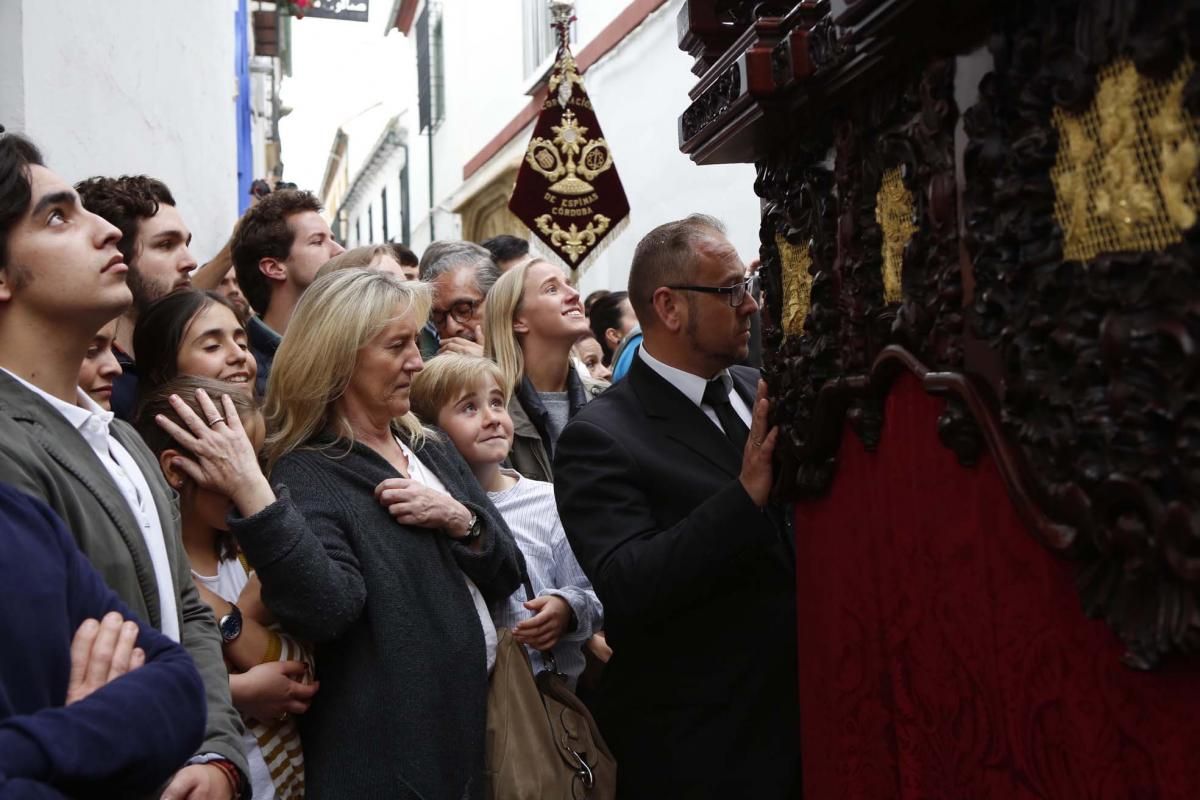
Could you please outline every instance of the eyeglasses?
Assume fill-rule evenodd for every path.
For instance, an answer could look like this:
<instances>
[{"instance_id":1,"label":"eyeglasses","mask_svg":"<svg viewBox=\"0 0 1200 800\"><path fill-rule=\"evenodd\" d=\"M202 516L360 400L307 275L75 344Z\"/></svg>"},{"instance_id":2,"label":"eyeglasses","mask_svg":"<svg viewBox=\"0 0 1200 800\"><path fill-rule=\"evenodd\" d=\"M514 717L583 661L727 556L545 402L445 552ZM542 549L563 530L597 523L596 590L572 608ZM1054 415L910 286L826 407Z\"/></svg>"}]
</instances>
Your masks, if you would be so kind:
<instances>
[{"instance_id":1,"label":"eyeglasses","mask_svg":"<svg viewBox=\"0 0 1200 800\"><path fill-rule=\"evenodd\" d=\"M758 283L758 274L749 276L745 281L730 286L720 287L689 285L669 285L664 288L676 290L728 295L729 305L734 308L740 307L744 302L748 293L757 293Z\"/></svg>"},{"instance_id":2,"label":"eyeglasses","mask_svg":"<svg viewBox=\"0 0 1200 800\"><path fill-rule=\"evenodd\" d=\"M435 325L439 327L444 324L448 315L461 325L468 325L474 318L477 310L483 301L469 300L461 300L453 304L447 312L436 309L431 310L431 318Z\"/></svg>"}]
</instances>

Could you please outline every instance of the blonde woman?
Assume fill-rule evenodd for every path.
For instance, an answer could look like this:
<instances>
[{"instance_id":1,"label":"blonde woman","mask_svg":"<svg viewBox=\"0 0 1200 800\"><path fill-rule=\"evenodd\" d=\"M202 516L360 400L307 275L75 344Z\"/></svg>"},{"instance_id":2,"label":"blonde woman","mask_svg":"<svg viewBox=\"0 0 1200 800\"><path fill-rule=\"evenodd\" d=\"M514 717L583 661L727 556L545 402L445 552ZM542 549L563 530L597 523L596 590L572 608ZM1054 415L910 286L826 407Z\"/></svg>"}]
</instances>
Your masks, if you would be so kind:
<instances>
[{"instance_id":1,"label":"blonde woman","mask_svg":"<svg viewBox=\"0 0 1200 800\"><path fill-rule=\"evenodd\" d=\"M423 365L415 342L431 305L427 288L372 269L346 269L316 280L303 296L276 355L267 390L267 463L278 497L262 475L234 410L207 403L203 420L180 403L175 408L190 430L159 421L196 455L187 468L198 484L221 487L235 502L229 525L261 579L263 602L290 633L313 644L322 673L321 689L301 723L307 791L321 798L399 797L456 800L483 797L487 681L495 646L495 632L486 604L503 602L517 587L523 563L512 536L453 445L425 432L409 408L409 386Z\"/></svg>"},{"instance_id":2,"label":"blonde woman","mask_svg":"<svg viewBox=\"0 0 1200 800\"><path fill-rule=\"evenodd\" d=\"M569 285L561 269L545 261L535 260L508 270L488 292L485 320L485 355L495 361L514 390L508 409L514 423L514 440L510 457L511 465L528 479L552 481L551 462L557 440L569 419L584 405L607 387L607 383L580 376L571 362L572 347L579 338L591 332L577 291Z\"/></svg>"}]
</instances>

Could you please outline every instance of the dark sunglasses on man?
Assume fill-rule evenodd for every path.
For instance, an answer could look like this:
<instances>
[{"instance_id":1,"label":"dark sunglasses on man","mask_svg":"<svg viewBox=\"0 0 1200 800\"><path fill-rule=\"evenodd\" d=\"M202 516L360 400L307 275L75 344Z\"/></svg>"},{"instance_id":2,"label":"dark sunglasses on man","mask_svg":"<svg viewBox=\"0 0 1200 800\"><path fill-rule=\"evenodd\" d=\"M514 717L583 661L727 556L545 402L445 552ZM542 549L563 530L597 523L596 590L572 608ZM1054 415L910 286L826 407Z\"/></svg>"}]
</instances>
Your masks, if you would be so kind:
<instances>
[{"instance_id":1,"label":"dark sunglasses on man","mask_svg":"<svg viewBox=\"0 0 1200 800\"><path fill-rule=\"evenodd\" d=\"M757 273L746 278L743 282L728 286L721 287L690 285L669 285L664 288L675 290L727 295L729 304L732 308L739 308L745 300L748 292L757 296L759 280Z\"/></svg>"}]
</instances>

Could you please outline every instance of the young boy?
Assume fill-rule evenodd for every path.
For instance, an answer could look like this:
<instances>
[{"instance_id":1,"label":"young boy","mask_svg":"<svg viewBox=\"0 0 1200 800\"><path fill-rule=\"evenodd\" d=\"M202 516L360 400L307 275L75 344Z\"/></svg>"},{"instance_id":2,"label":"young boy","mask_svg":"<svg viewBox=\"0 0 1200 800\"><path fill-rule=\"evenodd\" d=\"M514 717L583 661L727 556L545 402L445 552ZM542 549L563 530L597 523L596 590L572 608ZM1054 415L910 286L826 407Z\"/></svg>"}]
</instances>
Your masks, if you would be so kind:
<instances>
[{"instance_id":1,"label":"young boy","mask_svg":"<svg viewBox=\"0 0 1200 800\"><path fill-rule=\"evenodd\" d=\"M513 424L507 410L511 390L495 362L477 357L445 353L432 360L414 377L411 394L413 409L422 420L440 427L459 451L510 528L524 556L535 597L528 601L522 586L493 615L496 626L511 628L514 638L529 649L535 673L544 667L540 651L552 651L559 671L565 674L573 689L586 662L580 646L602 627L602 606L568 544L556 508L552 484L525 478L515 471L501 467L513 442Z\"/></svg>"}]
</instances>

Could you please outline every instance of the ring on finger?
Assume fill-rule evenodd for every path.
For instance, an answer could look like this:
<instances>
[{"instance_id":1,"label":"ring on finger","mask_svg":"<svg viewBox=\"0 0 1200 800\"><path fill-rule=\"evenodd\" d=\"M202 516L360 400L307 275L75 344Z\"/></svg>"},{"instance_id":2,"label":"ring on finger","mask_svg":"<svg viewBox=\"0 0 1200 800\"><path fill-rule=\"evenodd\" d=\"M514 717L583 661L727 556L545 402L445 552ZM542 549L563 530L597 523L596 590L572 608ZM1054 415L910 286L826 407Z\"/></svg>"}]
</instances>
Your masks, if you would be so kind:
<instances>
[{"instance_id":1,"label":"ring on finger","mask_svg":"<svg viewBox=\"0 0 1200 800\"><path fill-rule=\"evenodd\" d=\"M207 424L210 428L214 427L217 423L225 422L225 418L222 416L217 416L215 419L209 420Z\"/></svg>"},{"instance_id":2,"label":"ring on finger","mask_svg":"<svg viewBox=\"0 0 1200 800\"><path fill-rule=\"evenodd\" d=\"M756 448L758 448L762 446L763 442L762 440L755 440L752 445Z\"/></svg>"}]
</instances>

